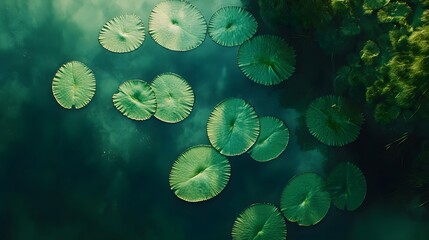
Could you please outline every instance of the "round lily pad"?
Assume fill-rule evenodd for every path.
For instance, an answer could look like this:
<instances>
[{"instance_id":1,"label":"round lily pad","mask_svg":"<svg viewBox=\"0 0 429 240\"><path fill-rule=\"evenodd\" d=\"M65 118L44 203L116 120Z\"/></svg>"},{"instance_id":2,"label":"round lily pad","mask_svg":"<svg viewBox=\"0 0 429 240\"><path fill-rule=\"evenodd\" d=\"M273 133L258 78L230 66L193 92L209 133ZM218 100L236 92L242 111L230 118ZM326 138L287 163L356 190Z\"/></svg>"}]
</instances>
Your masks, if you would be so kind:
<instances>
[{"instance_id":1,"label":"round lily pad","mask_svg":"<svg viewBox=\"0 0 429 240\"><path fill-rule=\"evenodd\" d=\"M165 1L156 5L149 16L149 33L156 42L165 48L176 51L185 51L193 49L199 46L204 40L206 35L207 27L206 21L200 11L192 5L183 1Z\"/></svg>"},{"instance_id":2,"label":"round lily pad","mask_svg":"<svg viewBox=\"0 0 429 240\"><path fill-rule=\"evenodd\" d=\"M281 210L288 221L296 222L301 226L308 226L316 224L324 218L330 208L331 198L326 186L326 181L318 175L314 173L303 173L292 178L288 183L282 192L280 206L281 204Z\"/></svg>"},{"instance_id":3,"label":"round lily pad","mask_svg":"<svg viewBox=\"0 0 429 240\"><path fill-rule=\"evenodd\" d=\"M52 91L55 98L58 103L63 107L70 110L74 106L77 110L87 105L91 100L95 93L96 87L96 81L94 75L90 69L84 64L80 62L76 61L72 61L62 65L56 73L53 79L52 84Z\"/></svg>"},{"instance_id":4,"label":"round lily pad","mask_svg":"<svg viewBox=\"0 0 429 240\"><path fill-rule=\"evenodd\" d=\"M219 103L210 114L207 125L207 131L209 140L213 147L222 154L228 156L232 156L239 155L247 151L256 141L259 135L260 126L259 119L253 107L244 100L240 98L230 98Z\"/></svg>"},{"instance_id":5,"label":"round lily pad","mask_svg":"<svg viewBox=\"0 0 429 240\"><path fill-rule=\"evenodd\" d=\"M121 15L110 20L103 26L99 34L99 41L102 46L106 49L112 52L119 53L131 52L141 46L145 38L144 26L142 21L139 16L133 15Z\"/></svg>"},{"instance_id":6,"label":"round lily pad","mask_svg":"<svg viewBox=\"0 0 429 240\"><path fill-rule=\"evenodd\" d=\"M150 85L146 82L142 80L129 80L122 83L119 87L119 91L113 95L113 101L114 105L122 114L131 119L136 120L144 120L148 119L155 113L156 109L156 100L155 95Z\"/></svg>"},{"instance_id":7,"label":"round lily pad","mask_svg":"<svg viewBox=\"0 0 429 240\"><path fill-rule=\"evenodd\" d=\"M273 117L260 117L260 134L256 142L249 152L251 157L255 160L260 162L264 162L272 160L278 157L286 148L288 144L289 140L289 131L283 121L277 118Z\"/></svg>"},{"instance_id":8,"label":"round lily pad","mask_svg":"<svg viewBox=\"0 0 429 240\"><path fill-rule=\"evenodd\" d=\"M216 196L224 189L228 182L230 175L230 165L228 159L220 154L210 146L203 145L193 147L182 153L174 163L171 170L169 180L170 186L175 195L181 199L190 202L197 202L210 199Z\"/></svg>"},{"instance_id":9,"label":"round lily pad","mask_svg":"<svg viewBox=\"0 0 429 240\"><path fill-rule=\"evenodd\" d=\"M257 83L264 85L276 85L289 78L295 70L296 59L295 58L295 50L286 43L286 41L279 37L271 35L260 35L262 36L257 36L243 43L240 47L238 53L238 65L239 67L246 77Z\"/></svg>"},{"instance_id":10,"label":"round lily pad","mask_svg":"<svg viewBox=\"0 0 429 240\"><path fill-rule=\"evenodd\" d=\"M367 190L366 180L365 177L359 168L355 165L349 162L338 164L330 173L327 178L328 188L331 194L332 200L335 206L341 210L345 210L352 211L357 209L361 205L365 198Z\"/></svg>"},{"instance_id":11,"label":"round lily pad","mask_svg":"<svg viewBox=\"0 0 429 240\"><path fill-rule=\"evenodd\" d=\"M361 112L354 106L341 97L330 95L328 96L320 97L311 103L306 113L306 123L310 133L317 139L323 143L332 146L343 146L356 140L359 135L361 126L363 122L363 117Z\"/></svg>"},{"instance_id":12,"label":"round lily pad","mask_svg":"<svg viewBox=\"0 0 429 240\"><path fill-rule=\"evenodd\" d=\"M240 45L244 42L252 37L256 32L258 25L256 20L250 12L241 7L235 6L229 6L220 9L214 13L209 23L208 28L208 32L211 38L217 43L223 46L236 46Z\"/></svg>"},{"instance_id":13,"label":"round lily pad","mask_svg":"<svg viewBox=\"0 0 429 240\"><path fill-rule=\"evenodd\" d=\"M194 94L192 89L185 79L178 75L173 73L165 73L160 75L155 78L151 85L154 91L157 101L157 109L154 116L158 119L165 122L171 123L175 123L179 122L188 117L192 110L194 102Z\"/></svg>"},{"instance_id":14,"label":"round lily pad","mask_svg":"<svg viewBox=\"0 0 429 240\"><path fill-rule=\"evenodd\" d=\"M286 226L285 221L279 210L275 206L268 204L253 204L242 213L238 216L234 223L232 230L232 239L235 240L282 240L286 239Z\"/></svg>"}]
</instances>

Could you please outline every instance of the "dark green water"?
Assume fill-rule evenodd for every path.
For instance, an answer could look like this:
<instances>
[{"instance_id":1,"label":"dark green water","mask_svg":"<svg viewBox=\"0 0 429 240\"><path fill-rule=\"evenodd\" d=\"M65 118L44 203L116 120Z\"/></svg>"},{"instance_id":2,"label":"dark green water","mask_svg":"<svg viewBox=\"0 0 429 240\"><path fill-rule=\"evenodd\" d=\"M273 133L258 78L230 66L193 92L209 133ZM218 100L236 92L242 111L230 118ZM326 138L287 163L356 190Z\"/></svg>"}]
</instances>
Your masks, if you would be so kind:
<instances>
[{"instance_id":1,"label":"dark green water","mask_svg":"<svg viewBox=\"0 0 429 240\"><path fill-rule=\"evenodd\" d=\"M188 52L173 52L160 46L146 33L146 40L138 50L125 54L114 54L103 49L98 42L98 32L106 21L120 14L133 13L141 16L147 29L149 11L160 1L152 0L115 2L98 0L89 1L3 0L0 5L0 119L0 239L11 240L38 239L230 239L232 226L237 216L252 203L272 203L278 207L282 190L291 177L301 172L316 172L323 175L335 164L342 161L352 161L360 167L367 178L368 194L362 206L354 212L341 211L332 206L327 215L318 225L300 228L296 223L287 222L287 239L427 239L429 226L427 207L428 187L415 191L408 185L409 171L420 150L420 144L429 137L426 133L411 134L405 143L396 145L388 151L383 147L397 138L404 131L395 129L395 125L381 126L376 124L363 104L366 120L358 141L341 148L324 146L306 132L303 114L309 103L317 97L334 93L332 82L337 68L346 62L346 54L326 52L320 47L314 30L296 31L288 27L275 29L262 18L256 2L251 1L251 9L259 23L258 34L274 34L284 37L297 51L296 71L291 78L276 86L268 87L256 84L245 77L237 66L237 47L228 48L217 45L208 36L200 47ZM170 189L168 178L173 163L181 152L196 144L209 144L205 125L210 113L216 104L227 97L242 97L254 106L259 116L271 115L283 119L291 131L289 147L276 160L266 163L258 163L245 154L238 157L229 157L231 165L231 177L227 186L219 196L202 203L189 203L178 199ZM181 123L167 124L152 118L146 121L132 121L116 110L112 103L112 96L123 81L137 78L149 81L163 72L174 72L184 77L195 91L195 104L191 115ZM67 110L58 105L52 94L51 83L56 71L62 64L72 60L82 61L93 70L97 81L97 91L89 105L80 110ZM192 1L202 12L207 20L220 7L228 5L241 5L240 1L206 1ZM360 51L353 45L365 40L365 36L353 39L349 51Z\"/></svg>"}]
</instances>

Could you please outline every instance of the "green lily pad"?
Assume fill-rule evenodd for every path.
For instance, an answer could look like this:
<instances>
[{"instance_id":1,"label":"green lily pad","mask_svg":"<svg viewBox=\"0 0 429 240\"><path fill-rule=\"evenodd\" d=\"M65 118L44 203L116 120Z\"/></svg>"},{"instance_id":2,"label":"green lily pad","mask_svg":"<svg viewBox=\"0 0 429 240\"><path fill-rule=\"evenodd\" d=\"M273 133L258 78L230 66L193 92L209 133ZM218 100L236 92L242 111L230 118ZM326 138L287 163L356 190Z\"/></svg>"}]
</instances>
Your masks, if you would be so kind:
<instances>
[{"instance_id":1,"label":"green lily pad","mask_svg":"<svg viewBox=\"0 0 429 240\"><path fill-rule=\"evenodd\" d=\"M77 110L87 105L91 100L95 93L96 87L96 81L94 75L91 70L84 64L80 62L76 61L72 61L62 65L56 73L53 79L52 84L52 91L55 98L58 103L63 107L70 110L74 106Z\"/></svg>"},{"instance_id":2,"label":"green lily pad","mask_svg":"<svg viewBox=\"0 0 429 240\"><path fill-rule=\"evenodd\" d=\"M238 216L234 223L232 231L232 240L282 240L286 239L286 226L285 221L281 213L275 206L268 204L253 204Z\"/></svg>"},{"instance_id":3,"label":"green lily pad","mask_svg":"<svg viewBox=\"0 0 429 240\"><path fill-rule=\"evenodd\" d=\"M344 98L337 96L330 95L328 96L320 97L311 103L306 113L306 123L310 133L317 139L323 143L332 146L342 146L352 142L358 138L363 120L362 114L356 107L349 103Z\"/></svg>"},{"instance_id":4,"label":"green lily pad","mask_svg":"<svg viewBox=\"0 0 429 240\"><path fill-rule=\"evenodd\" d=\"M186 81L180 76L176 74L172 73L165 73L160 75L155 78L151 85L154 91L156 97L157 103L157 109L154 116L158 119L165 122L172 123L176 123L181 121L188 117L192 110L194 102L194 94L192 89Z\"/></svg>"},{"instance_id":5,"label":"green lily pad","mask_svg":"<svg viewBox=\"0 0 429 240\"><path fill-rule=\"evenodd\" d=\"M145 38L144 26L142 21L139 16L133 15L122 15L112 19L105 24L102 28L99 34L99 41L102 46L106 49L112 52L119 53L131 52L141 46Z\"/></svg>"},{"instance_id":6,"label":"green lily pad","mask_svg":"<svg viewBox=\"0 0 429 240\"><path fill-rule=\"evenodd\" d=\"M259 135L260 126L259 119L253 107L244 100L239 98L230 98L219 103L210 114L207 125L207 131L209 140L213 147L222 154L228 156L233 156L242 154L252 147Z\"/></svg>"},{"instance_id":7,"label":"green lily pad","mask_svg":"<svg viewBox=\"0 0 429 240\"><path fill-rule=\"evenodd\" d=\"M275 85L280 83L289 78L295 70L296 59L295 58L295 50L286 43L286 41L279 37L270 35L263 35L261 36L257 36L243 43L240 47L238 53L238 65L239 67L246 77L257 83L264 85Z\"/></svg>"},{"instance_id":8,"label":"green lily pad","mask_svg":"<svg viewBox=\"0 0 429 240\"><path fill-rule=\"evenodd\" d=\"M308 226L316 224L324 218L330 207L331 201L330 194L327 189L325 179L314 173L303 173L292 178L288 183L282 192L280 206L281 204L281 210L288 221L296 222L301 226Z\"/></svg>"},{"instance_id":9,"label":"green lily pad","mask_svg":"<svg viewBox=\"0 0 429 240\"><path fill-rule=\"evenodd\" d=\"M171 170L169 180L170 186L175 195L181 199L190 202L198 202L210 199L218 195L225 187L229 181L230 173L230 165L228 159L220 154L210 146L203 145L193 147L182 153L174 163Z\"/></svg>"},{"instance_id":10,"label":"green lily pad","mask_svg":"<svg viewBox=\"0 0 429 240\"><path fill-rule=\"evenodd\" d=\"M249 152L251 157L255 160L260 162L264 162L272 160L278 157L286 148L288 144L289 140L289 131L283 121L277 118L273 117L260 117L260 134L256 142Z\"/></svg>"},{"instance_id":11,"label":"green lily pad","mask_svg":"<svg viewBox=\"0 0 429 240\"><path fill-rule=\"evenodd\" d=\"M252 37L256 32L258 25L256 20L250 12L241 7L235 6L229 6L220 9L214 13L209 23L208 28L208 32L210 37L217 43L223 46L236 46L240 45L244 42Z\"/></svg>"},{"instance_id":12,"label":"green lily pad","mask_svg":"<svg viewBox=\"0 0 429 240\"><path fill-rule=\"evenodd\" d=\"M363 202L365 198L367 190L366 180L365 177L359 168L355 165L349 162L338 164L330 173L327 178L328 188L331 194L332 200L335 206L341 210L345 210L352 211L357 209Z\"/></svg>"},{"instance_id":13,"label":"green lily pad","mask_svg":"<svg viewBox=\"0 0 429 240\"><path fill-rule=\"evenodd\" d=\"M149 32L152 37L157 43L166 48L175 51L185 51L193 49L199 46L204 40L206 35L207 27L206 21L200 11L192 5L183 1L165 1L156 5L149 16Z\"/></svg>"},{"instance_id":14,"label":"green lily pad","mask_svg":"<svg viewBox=\"0 0 429 240\"><path fill-rule=\"evenodd\" d=\"M146 82L142 80L129 80L122 83L119 87L119 91L113 95L113 101L114 105L122 114L131 119L136 120L147 120L155 113L157 105L155 95L150 85Z\"/></svg>"}]
</instances>

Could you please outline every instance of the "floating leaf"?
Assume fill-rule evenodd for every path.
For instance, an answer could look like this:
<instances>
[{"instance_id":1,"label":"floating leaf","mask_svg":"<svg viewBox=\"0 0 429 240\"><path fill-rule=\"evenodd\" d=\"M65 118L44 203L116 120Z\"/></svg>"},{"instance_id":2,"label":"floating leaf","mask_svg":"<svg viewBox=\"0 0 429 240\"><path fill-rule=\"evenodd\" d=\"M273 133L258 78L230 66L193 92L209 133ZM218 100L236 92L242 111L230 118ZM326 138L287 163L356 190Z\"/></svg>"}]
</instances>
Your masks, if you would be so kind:
<instances>
[{"instance_id":1,"label":"floating leaf","mask_svg":"<svg viewBox=\"0 0 429 240\"><path fill-rule=\"evenodd\" d=\"M256 142L250 151L250 156L255 160L260 162L264 162L272 160L278 157L286 148L288 144L289 140L289 131L283 121L277 118L273 117L261 117L260 120L260 134Z\"/></svg>"},{"instance_id":2,"label":"floating leaf","mask_svg":"<svg viewBox=\"0 0 429 240\"><path fill-rule=\"evenodd\" d=\"M264 85L276 85L289 78L295 70L295 50L287 44L284 40L279 37L270 35L261 35L263 36L258 36L243 43L240 47L238 53L238 66L244 74L246 76L257 83Z\"/></svg>"},{"instance_id":3,"label":"floating leaf","mask_svg":"<svg viewBox=\"0 0 429 240\"><path fill-rule=\"evenodd\" d=\"M54 76L52 83L52 88L53 94L57 102L63 107L70 110L74 106L77 110L87 105L91 100L95 93L96 87L96 81L94 75L90 69L84 64L80 62L76 61L71 61L61 66Z\"/></svg>"},{"instance_id":4,"label":"floating leaf","mask_svg":"<svg viewBox=\"0 0 429 240\"><path fill-rule=\"evenodd\" d=\"M392 2L377 12L377 16L378 20L382 23L390 23L394 22L401 23L405 23L406 21L407 16L413 11L411 9L406 3L402 2Z\"/></svg>"},{"instance_id":5,"label":"floating leaf","mask_svg":"<svg viewBox=\"0 0 429 240\"><path fill-rule=\"evenodd\" d=\"M156 42L165 48L176 51L185 51L193 49L199 46L205 39L207 28L206 22L200 11L190 4L183 1L165 1L156 5L149 16L149 33Z\"/></svg>"},{"instance_id":6,"label":"floating leaf","mask_svg":"<svg viewBox=\"0 0 429 240\"><path fill-rule=\"evenodd\" d=\"M349 162L338 164L330 173L327 178L328 187L331 194L332 200L335 206L341 210L345 210L352 211L357 209L362 203L365 198L367 190L366 180L365 177L359 168L355 165Z\"/></svg>"},{"instance_id":7,"label":"floating leaf","mask_svg":"<svg viewBox=\"0 0 429 240\"><path fill-rule=\"evenodd\" d=\"M230 98L218 104L211 113L207 125L207 131L209 140L213 147L222 154L228 156L240 155L248 150L257 140L259 133L260 125L259 120L252 106L242 99L238 98Z\"/></svg>"},{"instance_id":8,"label":"floating leaf","mask_svg":"<svg viewBox=\"0 0 429 240\"><path fill-rule=\"evenodd\" d=\"M232 236L233 240L282 240L286 239L286 226L285 221L280 212L275 206L268 204L253 204L242 213L238 216L234 223L232 231Z\"/></svg>"},{"instance_id":9,"label":"floating leaf","mask_svg":"<svg viewBox=\"0 0 429 240\"><path fill-rule=\"evenodd\" d=\"M228 159L227 159L210 146L196 146L189 149L180 155L173 165L170 174L169 182L171 189L180 199L190 202L197 202L210 199L216 196L224 189L228 182L230 175L230 165Z\"/></svg>"},{"instance_id":10,"label":"floating leaf","mask_svg":"<svg viewBox=\"0 0 429 240\"><path fill-rule=\"evenodd\" d=\"M384 6L385 6L391 1L389 0L364 0L363 9L366 14L370 14L374 11L383 7Z\"/></svg>"},{"instance_id":11,"label":"floating leaf","mask_svg":"<svg viewBox=\"0 0 429 240\"><path fill-rule=\"evenodd\" d=\"M148 119L155 113L156 109L156 100L155 95L150 85L146 82L142 80L129 80L122 83L119 87L119 92L113 95L113 101L114 105L122 114L131 119L136 120L144 120Z\"/></svg>"},{"instance_id":12,"label":"floating leaf","mask_svg":"<svg viewBox=\"0 0 429 240\"><path fill-rule=\"evenodd\" d=\"M122 15L112 19L105 24L101 30L99 34L99 41L102 46L106 49L112 52L119 53L131 52L141 46L145 38L144 26L142 21L139 16L133 15Z\"/></svg>"},{"instance_id":13,"label":"floating leaf","mask_svg":"<svg viewBox=\"0 0 429 240\"><path fill-rule=\"evenodd\" d=\"M310 133L316 138L323 143L332 146L342 146L356 140L360 132L360 128L363 121L362 113L344 99L342 97L329 95L329 96L320 97L311 103L306 113L306 123Z\"/></svg>"},{"instance_id":14,"label":"floating leaf","mask_svg":"<svg viewBox=\"0 0 429 240\"><path fill-rule=\"evenodd\" d=\"M284 189L281 196L281 210L288 221L296 222L301 226L308 226L316 224L324 218L330 207L331 202L330 195L326 187L326 183L324 179L315 173L303 173L292 178L288 183Z\"/></svg>"},{"instance_id":15,"label":"floating leaf","mask_svg":"<svg viewBox=\"0 0 429 240\"><path fill-rule=\"evenodd\" d=\"M151 85L154 91L157 101L157 110L154 116L158 119L165 122L171 123L175 123L179 122L188 117L192 110L194 102L194 94L191 87L189 85L182 77L176 74L170 73L166 73L160 75L155 78Z\"/></svg>"},{"instance_id":16,"label":"floating leaf","mask_svg":"<svg viewBox=\"0 0 429 240\"><path fill-rule=\"evenodd\" d=\"M236 46L240 45L244 42L252 37L256 32L258 25L256 20L250 12L241 7L235 6L228 6L220 9L214 13L209 23L208 32L211 38L217 43L223 46Z\"/></svg>"}]
</instances>

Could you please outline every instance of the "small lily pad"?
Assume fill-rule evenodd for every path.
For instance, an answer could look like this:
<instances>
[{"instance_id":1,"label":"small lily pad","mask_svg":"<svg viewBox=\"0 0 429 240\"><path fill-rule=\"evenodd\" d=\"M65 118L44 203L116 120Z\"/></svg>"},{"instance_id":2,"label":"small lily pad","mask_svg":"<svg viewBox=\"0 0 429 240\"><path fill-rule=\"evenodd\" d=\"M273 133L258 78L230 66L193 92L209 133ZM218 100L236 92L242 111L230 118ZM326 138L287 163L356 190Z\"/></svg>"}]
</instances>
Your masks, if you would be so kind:
<instances>
[{"instance_id":1,"label":"small lily pad","mask_svg":"<svg viewBox=\"0 0 429 240\"><path fill-rule=\"evenodd\" d=\"M365 198L367 190L366 180L365 177L359 168L355 165L349 162L338 164L330 173L327 178L328 188L331 194L332 200L334 204L338 209L352 211L357 209L361 205Z\"/></svg>"},{"instance_id":2,"label":"small lily pad","mask_svg":"<svg viewBox=\"0 0 429 240\"><path fill-rule=\"evenodd\" d=\"M324 218L330 207L331 201L330 194L327 189L326 182L322 177L314 173L303 173L292 178L288 183L282 192L280 206L281 204L281 210L288 221L296 222L301 226L308 226L316 224Z\"/></svg>"},{"instance_id":3,"label":"small lily pad","mask_svg":"<svg viewBox=\"0 0 429 240\"><path fill-rule=\"evenodd\" d=\"M275 206L268 204L253 204L242 213L238 216L234 223L232 231L232 239L235 240L282 240L286 239L286 226L285 221L281 213Z\"/></svg>"},{"instance_id":4,"label":"small lily pad","mask_svg":"<svg viewBox=\"0 0 429 240\"><path fill-rule=\"evenodd\" d=\"M147 120L155 113L156 109L156 100L155 95L150 85L146 82L142 80L129 80L122 83L119 87L119 91L113 95L113 101L114 105L122 114L131 119L136 120Z\"/></svg>"},{"instance_id":5,"label":"small lily pad","mask_svg":"<svg viewBox=\"0 0 429 240\"><path fill-rule=\"evenodd\" d=\"M210 199L219 194L225 187L229 181L230 173L230 165L228 159L220 154L210 146L206 145L192 147L183 153L182 153L174 163L171 171L169 181L171 189L180 199L190 202L198 202Z\"/></svg>"},{"instance_id":6,"label":"small lily pad","mask_svg":"<svg viewBox=\"0 0 429 240\"><path fill-rule=\"evenodd\" d=\"M80 62L76 61L71 61L61 66L54 76L52 83L52 91L55 98L58 103L63 107L70 110L74 106L77 110L87 105L91 100L95 93L96 87L96 81L94 75L91 70L84 64Z\"/></svg>"}]
</instances>

